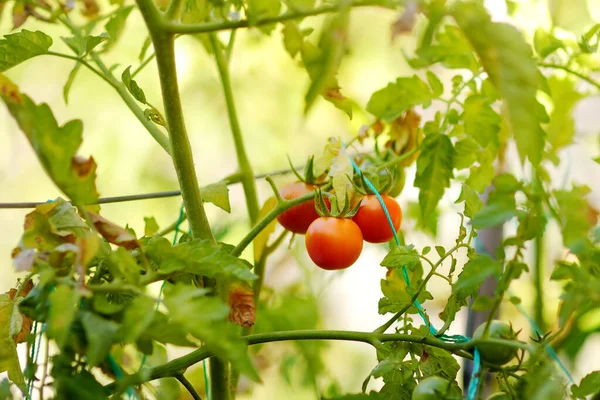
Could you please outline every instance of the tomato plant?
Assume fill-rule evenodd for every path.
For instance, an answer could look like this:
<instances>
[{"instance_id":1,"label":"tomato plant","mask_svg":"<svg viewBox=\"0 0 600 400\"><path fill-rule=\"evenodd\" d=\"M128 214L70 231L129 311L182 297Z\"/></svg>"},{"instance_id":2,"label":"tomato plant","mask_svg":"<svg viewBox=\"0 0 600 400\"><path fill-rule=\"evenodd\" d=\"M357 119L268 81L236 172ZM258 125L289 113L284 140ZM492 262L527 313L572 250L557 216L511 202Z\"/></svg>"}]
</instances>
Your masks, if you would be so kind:
<instances>
[{"instance_id":1,"label":"tomato plant","mask_svg":"<svg viewBox=\"0 0 600 400\"><path fill-rule=\"evenodd\" d=\"M360 229L362 233L364 240L371 243L383 243L394 239L394 232L399 230L402 219L402 211L398 203L391 197L385 194L381 196L391 219L394 228L393 232L389 224L388 219L377 196L373 195L369 195L364 197L361 202L357 212L353 219Z\"/></svg>"},{"instance_id":2,"label":"tomato plant","mask_svg":"<svg viewBox=\"0 0 600 400\"><path fill-rule=\"evenodd\" d=\"M316 265L324 269L329 270L345 269L352 265L358 258L362 252L363 244L363 236L358 226L351 219L331 217L320 217L311 224L306 233L305 243L309 255Z\"/></svg>"},{"instance_id":3,"label":"tomato plant","mask_svg":"<svg viewBox=\"0 0 600 400\"><path fill-rule=\"evenodd\" d=\"M0 94L3 125L0 150L0 195L36 194L39 202L0 203L1 220L10 228L25 219L18 236L9 229L0 239L4 261L3 286L0 303L0 399L78 399L131 398L232 400L236 398L279 398L286 390L300 397L334 400L481 399L495 390L497 399L583 399L600 397L600 369L590 350L600 329L600 233L597 204L600 151L596 118L585 117L600 93L600 27L593 1L371 0L367 1L195 0L8 0L0 2ZM138 177L147 185L174 186L167 192L133 194L112 193ZM124 202L177 197L182 209L131 207ZM60 196L55 199L35 177L26 160L34 156ZM339 345L324 350L329 341L349 341L371 346L370 358ZM297 167L269 170L287 155L308 160L301 177ZM343 274L361 255L364 241L390 244L365 250L362 264ZM354 330L339 329L340 317L352 314ZM141 131L155 147L154 154L143 150ZM378 327L364 310L369 308L382 319ZM114 96L107 100L98 85L108 88ZM305 265L307 256L325 272ZM112 112L122 107L133 119Z\"/></svg>"}]
</instances>

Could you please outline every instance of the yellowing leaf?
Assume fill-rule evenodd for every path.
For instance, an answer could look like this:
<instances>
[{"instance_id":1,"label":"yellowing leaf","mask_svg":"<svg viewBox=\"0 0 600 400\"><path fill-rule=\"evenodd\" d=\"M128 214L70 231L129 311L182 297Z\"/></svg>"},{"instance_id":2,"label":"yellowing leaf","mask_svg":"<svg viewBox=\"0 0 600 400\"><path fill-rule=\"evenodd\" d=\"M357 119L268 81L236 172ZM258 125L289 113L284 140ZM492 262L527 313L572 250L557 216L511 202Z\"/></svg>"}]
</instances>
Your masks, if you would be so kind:
<instances>
[{"instance_id":1,"label":"yellowing leaf","mask_svg":"<svg viewBox=\"0 0 600 400\"><path fill-rule=\"evenodd\" d=\"M81 120L72 120L60 127L47 104L36 105L26 94L15 95L13 91L8 93L2 90L0 95L35 151L43 167L54 182L75 204L84 205L97 203L99 196L95 185L96 171L96 165L93 158L83 159L76 154L82 142L82 132L83 126ZM6 77L0 80L6 88ZM99 206L93 206L92 210L99 210Z\"/></svg>"},{"instance_id":2,"label":"yellowing leaf","mask_svg":"<svg viewBox=\"0 0 600 400\"><path fill-rule=\"evenodd\" d=\"M222 181L212 184L206 186L201 188L201 194L203 201L211 203L225 211L229 213L231 212L231 209L229 197L229 190L227 186L227 183Z\"/></svg>"},{"instance_id":3,"label":"yellowing leaf","mask_svg":"<svg viewBox=\"0 0 600 400\"><path fill-rule=\"evenodd\" d=\"M329 173L332 178L332 183L336 198L338 207L338 209L342 209L346 203L350 202L353 195L353 186L351 180L353 173L353 168L348 156L345 151L340 151L337 156L333 160Z\"/></svg>"},{"instance_id":4,"label":"yellowing leaf","mask_svg":"<svg viewBox=\"0 0 600 400\"><path fill-rule=\"evenodd\" d=\"M25 387L25 379L20 367L14 336L18 333L17 326L20 331L21 322L20 321L21 317L17 309L16 304L7 293L0 295L0 373L4 372L8 372L9 379L23 390Z\"/></svg>"},{"instance_id":5,"label":"yellowing leaf","mask_svg":"<svg viewBox=\"0 0 600 400\"><path fill-rule=\"evenodd\" d=\"M136 237L132 232L113 223L95 213L89 212L90 217L99 233L110 243L129 249L138 248L139 244Z\"/></svg>"},{"instance_id":6,"label":"yellowing leaf","mask_svg":"<svg viewBox=\"0 0 600 400\"><path fill-rule=\"evenodd\" d=\"M276 220L274 220L266 226L256 237L253 242L254 250L254 257L255 263L259 261L268 242L270 235L274 232L276 225ZM271 197L266 200L261 209L259 213L258 220L262 220L265 216L275 208L277 204L277 200L275 197Z\"/></svg>"},{"instance_id":7,"label":"yellowing leaf","mask_svg":"<svg viewBox=\"0 0 600 400\"><path fill-rule=\"evenodd\" d=\"M341 149L342 145L339 140L334 138L330 138L327 145L326 145L322 154L314 160L313 168L315 177L318 177L322 175L330 169L333 160L339 153Z\"/></svg>"}]
</instances>

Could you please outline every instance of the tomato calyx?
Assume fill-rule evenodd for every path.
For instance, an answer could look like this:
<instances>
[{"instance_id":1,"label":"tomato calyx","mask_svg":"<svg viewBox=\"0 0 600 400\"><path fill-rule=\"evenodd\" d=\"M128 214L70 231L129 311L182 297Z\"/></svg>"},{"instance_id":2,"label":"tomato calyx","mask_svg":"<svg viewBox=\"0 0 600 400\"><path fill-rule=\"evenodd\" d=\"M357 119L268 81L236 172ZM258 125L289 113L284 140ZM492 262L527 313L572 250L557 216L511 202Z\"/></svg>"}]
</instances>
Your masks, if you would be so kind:
<instances>
[{"instance_id":1,"label":"tomato calyx","mask_svg":"<svg viewBox=\"0 0 600 400\"><path fill-rule=\"evenodd\" d=\"M314 186L322 185L326 183L326 175L324 174L320 176L315 176L314 171L314 155L310 156L307 161L304 168L303 174L299 173L297 169L294 166L288 154L287 158L292 172L296 176L299 181L309 185L316 185Z\"/></svg>"},{"instance_id":2,"label":"tomato calyx","mask_svg":"<svg viewBox=\"0 0 600 400\"><path fill-rule=\"evenodd\" d=\"M333 193L325 192L319 188L315 191L315 207L318 215L322 217L347 218L353 217L357 212L360 206L360 201L354 202L352 198L346 194L343 205L340 205L337 198Z\"/></svg>"}]
</instances>

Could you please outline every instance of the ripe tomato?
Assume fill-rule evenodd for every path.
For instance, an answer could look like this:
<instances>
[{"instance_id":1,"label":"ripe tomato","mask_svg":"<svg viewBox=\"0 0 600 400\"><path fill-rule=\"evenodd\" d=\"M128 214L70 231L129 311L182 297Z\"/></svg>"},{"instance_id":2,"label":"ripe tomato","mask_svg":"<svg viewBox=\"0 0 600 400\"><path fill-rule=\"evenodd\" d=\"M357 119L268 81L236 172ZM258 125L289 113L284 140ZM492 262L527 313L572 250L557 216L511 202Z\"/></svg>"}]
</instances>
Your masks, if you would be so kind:
<instances>
[{"instance_id":1,"label":"ripe tomato","mask_svg":"<svg viewBox=\"0 0 600 400\"><path fill-rule=\"evenodd\" d=\"M413 391L411 398L413 400L457 400L461 398L460 389L449 381L448 380L438 376L431 376L422 380Z\"/></svg>"},{"instance_id":2,"label":"ripe tomato","mask_svg":"<svg viewBox=\"0 0 600 400\"><path fill-rule=\"evenodd\" d=\"M311 223L316 220L319 216L315 208L314 200L311 200L296 206L295 206L279 215L277 219L284 228L296 234L305 234ZM280 189L280 194L284 199L289 200L305 195L314 191L314 186L300 182L296 182L287 185ZM328 205L328 199L324 198L326 205Z\"/></svg>"},{"instance_id":3,"label":"ripe tomato","mask_svg":"<svg viewBox=\"0 0 600 400\"><path fill-rule=\"evenodd\" d=\"M330 217L320 217L311 224L306 233L305 242L308 253L313 262L322 269L331 270L343 269L349 267L357 260L361 253L363 245L363 237L360 229L351 219Z\"/></svg>"},{"instance_id":4,"label":"ripe tomato","mask_svg":"<svg viewBox=\"0 0 600 400\"><path fill-rule=\"evenodd\" d=\"M375 195L369 195L364 197L358 211L353 219L359 227L363 235L365 241L372 243L383 243L392 239L394 235L389 225L387 218L381 205ZM399 228L402 220L402 211L395 199L387 195L381 195L392 220L396 232Z\"/></svg>"},{"instance_id":5,"label":"ripe tomato","mask_svg":"<svg viewBox=\"0 0 600 400\"><path fill-rule=\"evenodd\" d=\"M482 358L491 363L499 365L503 365L513 359L517 353L517 349L500 345L492 344L487 345L479 345L478 348ZM484 338L512 340L515 338L515 334L510 325L504 321L496 320L492 320L488 332ZM486 323L482 323L474 332L473 339L484 339L483 335L484 333Z\"/></svg>"}]
</instances>

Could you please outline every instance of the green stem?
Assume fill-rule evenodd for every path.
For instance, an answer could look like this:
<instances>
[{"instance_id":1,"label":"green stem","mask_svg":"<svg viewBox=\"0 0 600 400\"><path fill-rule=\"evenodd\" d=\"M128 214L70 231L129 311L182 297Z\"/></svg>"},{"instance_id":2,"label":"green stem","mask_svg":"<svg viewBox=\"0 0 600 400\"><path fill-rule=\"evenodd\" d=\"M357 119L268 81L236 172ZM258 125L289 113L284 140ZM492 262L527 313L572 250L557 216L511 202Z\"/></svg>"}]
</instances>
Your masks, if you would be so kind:
<instances>
[{"instance_id":1,"label":"green stem","mask_svg":"<svg viewBox=\"0 0 600 400\"><path fill-rule=\"evenodd\" d=\"M516 341L500 339L482 339L461 343L446 342L429 335L387 334L370 332L327 330L296 330L292 331L286 331L263 333L246 336L242 338L249 346L259 344L284 341L325 340L363 342L372 345L388 342L407 342L424 344L446 350L467 358L472 357L466 352L477 346L486 345L494 345L525 350L532 353L533 349L529 344ZM152 380L180 375L191 366L212 356L210 352L203 347L183 356L151 369L148 375L132 375L125 377L119 382L119 386L130 385L137 385ZM112 384L107 387L114 390L116 384Z\"/></svg>"},{"instance_id":2,"label":"green stem","mask_svg":"<svg viewBox=\"0 0 600 400\"><path fill-rule=\"evenodd\" d=\"M235 146L241 181L245 195L247 208L250 219L252 225L256 223L258 217L259 211L258 197L252 168L248 159L238 118L233 95L230 78L228 64L225 58L219 42L214 34L209 35L213 49L223 88L224 95L227 107L229 120Z\"/></svg>"},{"instance_id":3,"label":"green stem","mask_svg":"<svg viewBox=\"0 0 600 400\"><path fill-rule=\"evenodd\" d=\"M166 11L165 11L164 15L167 20L178 20L181 14L182 4L183 6L183 0L171 0Z\"/></svg>"},{"instance_id":4,"label":"green stem","mask_svg":"<svg viewBox=\"0 0 600 400\"><path fill-rule=\"evenodd\" d=\"M535 251L534 256L535 257L534 264L534 282L535 292L534 315L534 319L541 332L545 332L546 328L544 313L544 269L543 260L544 242L542 234L539 234L535 237L534 244Z\"/></svg>"},{"instance_id":5,"label":"green stem","mask_svg":"<svg viewBox=\"0 0 600 400\"><path fill-rule=\"evenodd\" d=\"M91 53L92 58L107 78L114 83L112 85L128 107L156 141L168 154L172 155L171 149L172 149L169 139L160 129L155 123L147 119L143 111L138 104L137 100L132 97L123 83L117 80L101 59L96 53Z\"/></svg>"},{"instance_id":6,"label":"green stem","mask_svg":"<svg viewBox=\"0 0 600 400\"><path fill-rule=\"evenodd\" d=\"M61 58L72 60L82 64L83 65L111 86L116 89L117 89L113 81L111 80L101 72L97 70L90 64L85 60L79 57L73 56L66 54L50 51L44 54L50 55Z\"/></svg>"},{"instance_id":7,"label":"green stem","mask_svg":"<svg viewBox=\"0 0 600 400\"><path fill-rule=\"evenodd\" d=\"M155 57L155 53L153 53L149 56L142 62L140 64L131 74L131 77L132 79L144 69Z\"/></svg>"},{"instance_id":8,"label":"green stem","mask_svg":"<svg viewBox=\"0 0 600 400\"><path fill-rule=\"evenodd\" d=\"M285 211L295 206L314 199L314 193L309 193L293 199L278 203L276 207L272 210L261 220L254 226L251 230L239 243L232 251L231 254L238 257L244 250L262 230L266 228L272 220L273 221L279 215Z\"/></svg>"},{"instance_id":9,"label":"green stem","mask_svg":"<svg viewBox=\"0 0 600 400\"><path fill-rule=\"evenodd\" d=\"M175 377L186 389L190 394L194 400L202 400L200 396L192 385L183 374L179 374L175 375Z\"/></svg>"},{"instance_id":10,"label":"green stem","mask_svg":"<svg viewBox=\"0 0 600 400\"><path fill-rule=\"evenodd\" d=\"M538 66L543 68L556 69L562 70L577 77L582 80L587 82L595 87L600 90L600 83L579 72L576 71L566 66L559 65L555 64L545 63L539 63Z\"/></svg>"},{"instance_id":11,"label":"green stem","mask_svg":"<svg viewBox=\"0 0 600 400\"><path fill-rule=\"evenodd\" d=\"M350 7L379 6L380 2L376 0L369 0L365 1L355 1L348 4L345 2L339 2L334 5L327 5L315 8L311 10L297 11L291 11L275 17L262 18L252 23L248 20L186 24L176 22L166 21L162 24L163 28L168 32L176 34L187 34L204 33L250 27L255 27L298 19L330 13L336 12L343 8Z\"/></svg>"}]
</instances>

